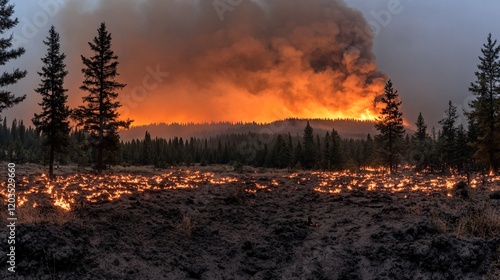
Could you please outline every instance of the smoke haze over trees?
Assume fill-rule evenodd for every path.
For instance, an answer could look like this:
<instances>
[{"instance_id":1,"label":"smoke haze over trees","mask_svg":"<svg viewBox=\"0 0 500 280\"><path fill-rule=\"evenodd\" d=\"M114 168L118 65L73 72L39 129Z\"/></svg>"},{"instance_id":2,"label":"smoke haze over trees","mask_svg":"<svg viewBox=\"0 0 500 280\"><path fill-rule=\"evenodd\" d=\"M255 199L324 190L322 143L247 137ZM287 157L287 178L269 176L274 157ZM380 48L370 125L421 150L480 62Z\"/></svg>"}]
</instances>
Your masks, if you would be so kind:
<instances>
[{"instance_id":1,"label":"smoke haze over trees","mask_svg":"<svg viewBox=\"0 0 500 280\"><path fill-rule=\"evenodd\" d=\"M108 26L113 32L116 52L122 59L121 77L129 86L122 95L123 113L130 112L139 126L160 120L164 122L245 121L269 122L290 117L305 118L343 118L374 119L378 111L376 100L383 88L387 76L378 70L372 49L373 37L361 13L336 0L288 1L244 1L221 21L214 9L212 1L164 1L158 0L139 2L113 1L102 1L93 9L84 9L85 2L75 1L69 2L60 17L64 46L76 53L86 53L84 38L92 36L93 29L78 22L97 22L105 18ZM69 69L79 69L79 60L69 60ZM69 79L70 89L79 84L80 78L74 77ZM176 96L168 102L158 102L170 96ZM147 77L147 86L143 87L143 80ZM77 28L79 36L75 38L74 32Z\"/></svg>"}]
</instances>

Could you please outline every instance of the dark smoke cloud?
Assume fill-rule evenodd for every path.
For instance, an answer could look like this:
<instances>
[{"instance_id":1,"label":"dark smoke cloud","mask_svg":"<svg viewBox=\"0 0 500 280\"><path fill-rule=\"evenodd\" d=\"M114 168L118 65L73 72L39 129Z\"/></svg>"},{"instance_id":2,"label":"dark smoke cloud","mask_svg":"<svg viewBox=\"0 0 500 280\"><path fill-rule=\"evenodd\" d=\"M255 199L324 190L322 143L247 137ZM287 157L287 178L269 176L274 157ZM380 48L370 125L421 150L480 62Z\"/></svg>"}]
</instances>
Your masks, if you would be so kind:
<instances>
[{"instance_id":1,"label":"dark smoke cloud","mask_svg":"<svg viewBox=\"0 0 500 280\"><path fill-rule=\"evenodd\" d=\"M338 117L371 118L378 112L375 101L382 91L386 76L378 71L372 49L372 36L361 13L336 0L283 0L255 1L247 0L223 13L223 21L214 6L214 1L147 0L141 1L105 0L90 8L87 1L70 1L61 15L58 26L68 58L67 65L74 74L68 80L72 87L71 104L79 103L82 95L77 89L83 78L78 74L81 67L80 54L89 55L87 42L94 37L100 22L105 21L113 37L113 49L120 58L119 80L129 85L123 93L124 112L137 120L137 124L152 122L242 120L270 121L287 117ZM150 74L158 69L169 74L156 80Z\"/></svg>"}]
</instances>

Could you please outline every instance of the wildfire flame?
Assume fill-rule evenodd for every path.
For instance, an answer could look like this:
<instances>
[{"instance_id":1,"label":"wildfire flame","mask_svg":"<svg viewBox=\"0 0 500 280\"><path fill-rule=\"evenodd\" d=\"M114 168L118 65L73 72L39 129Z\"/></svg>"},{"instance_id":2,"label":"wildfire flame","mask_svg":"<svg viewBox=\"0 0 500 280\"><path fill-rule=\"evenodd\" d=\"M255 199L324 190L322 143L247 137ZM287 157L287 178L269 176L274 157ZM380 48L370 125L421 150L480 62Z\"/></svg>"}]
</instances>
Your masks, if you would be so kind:
<instances>
[{"instance_id":1,"label":"wildfire flame","mask_svg":"<svg viewBox=\"0 0 500 280\"><path fill-rule=\"evenodd\" d=\"M258 122L267 123L286 118L314 118L374 120L380 111L377 104L378 96L382 94L386 80L385 74L378 70L373 49L373 37L361 12L352 9L340 0L319 0L297 1L279 0L245 1L221 20L214 9L213 1L150 0L141 5L130 5L130 1L102 1L89 11L82 1L70 1L57 17L61 20L63 46L80 54L89 52L87 42L94 37L98 23L104 18L113 38L120 64L120 79L128 84L120 95L122 117L135 119L134 125L145 125L153 123L229 121L234 122ZM68 61L69 71L82 68L77 59ZM69 77L70 90L81 85L79 78ZM79 104L82 96L69 96L70 105ZM96 23L82 26L81 22ZM122 14L127 14L127 21L123 20Z\"/></svg>"}]
</instances>

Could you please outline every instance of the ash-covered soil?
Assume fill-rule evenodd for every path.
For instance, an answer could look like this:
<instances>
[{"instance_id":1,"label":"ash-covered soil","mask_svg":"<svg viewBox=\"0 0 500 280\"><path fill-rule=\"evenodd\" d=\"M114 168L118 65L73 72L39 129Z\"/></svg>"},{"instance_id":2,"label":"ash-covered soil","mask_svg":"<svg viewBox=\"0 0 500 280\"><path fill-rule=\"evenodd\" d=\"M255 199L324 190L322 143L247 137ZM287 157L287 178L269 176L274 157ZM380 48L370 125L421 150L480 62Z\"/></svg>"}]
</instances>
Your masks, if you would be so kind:
<instances>
[{"instance_id":1,"label":"ash-covered soil","mask_svg":"<svg viewBox=\"0 0 500 280\"><path fill-rule=\"evenodd\" d=\"M488 183L474 189L467 189L466 194L459 188L451 198L443 191L427 193L407 191L369 191L366 187L338 193L321 193L315 190L321 182L313 173L301 173L290 176L284 172L266 173L229 174L239 181L216 185L202 183L196 188L164 190L150 190L124 195L115 200L75 205L70 212L48 205L37 205L36 214L25 211L24 220L18 221L16 250L17 274L7 272L5 218L1 225L0 279L298 279L498 279L500 237L496 237L496 224L480 224L497 221L500 204L491 191L498 187L498 182Z\"/></svg>"}]
</instances>

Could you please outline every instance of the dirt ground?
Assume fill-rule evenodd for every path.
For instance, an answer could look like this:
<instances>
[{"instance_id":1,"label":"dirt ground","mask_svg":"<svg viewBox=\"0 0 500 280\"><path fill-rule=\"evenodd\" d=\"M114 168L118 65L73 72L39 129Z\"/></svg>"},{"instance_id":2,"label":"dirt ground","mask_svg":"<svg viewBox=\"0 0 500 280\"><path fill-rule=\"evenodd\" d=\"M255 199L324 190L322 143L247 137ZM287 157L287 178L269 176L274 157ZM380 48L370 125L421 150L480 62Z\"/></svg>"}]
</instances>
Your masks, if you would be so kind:
<instances>
[{"instance_id":1,"label":"dirt ground","mask_svg":"<svg viewBox=\"0 0 500 280\"><path fill-rule=\"evenodd\" d=\"M289 173L285 171L247 169L242 173L235 173L228 167L197 169L200 175L181 187L180 182L187 173L183 170L121 169L114 171L114 175L142 176L126 185L131 191L119 195L99 196L92 202L90 194L84 193L89 201L69 200L71 208L66 210L51 203L55 193L43 192L47 182L39 178L44 168L32 165L19 168L18 192L29 198L18 210L19 216L16 231L16 274L7 271L7 250L6 205L3 197L0 236L0 279L7 279L500 279L500 218L500 203L495 192L500 186L499 178L487 178L473 188L454 188L439 186L430 191L416 190L407 185L396 190L390 188L371 190L370 186L383 184L384 175L367 175L370 181L347 175L336 175L325 181L324 173L311 172ZM149 189L133 190L145 178L156 178ZM73 166L59 171L61 179L75 172ZM421 180L440 184L438 178L421 176ZM114 186L115 182L105 176L96 179ZM36 187L39 191L26 194ZM408 175L399 178L408 181ZM69 186L63 192L71 193Z\"/></svg>"}]
</instances>

